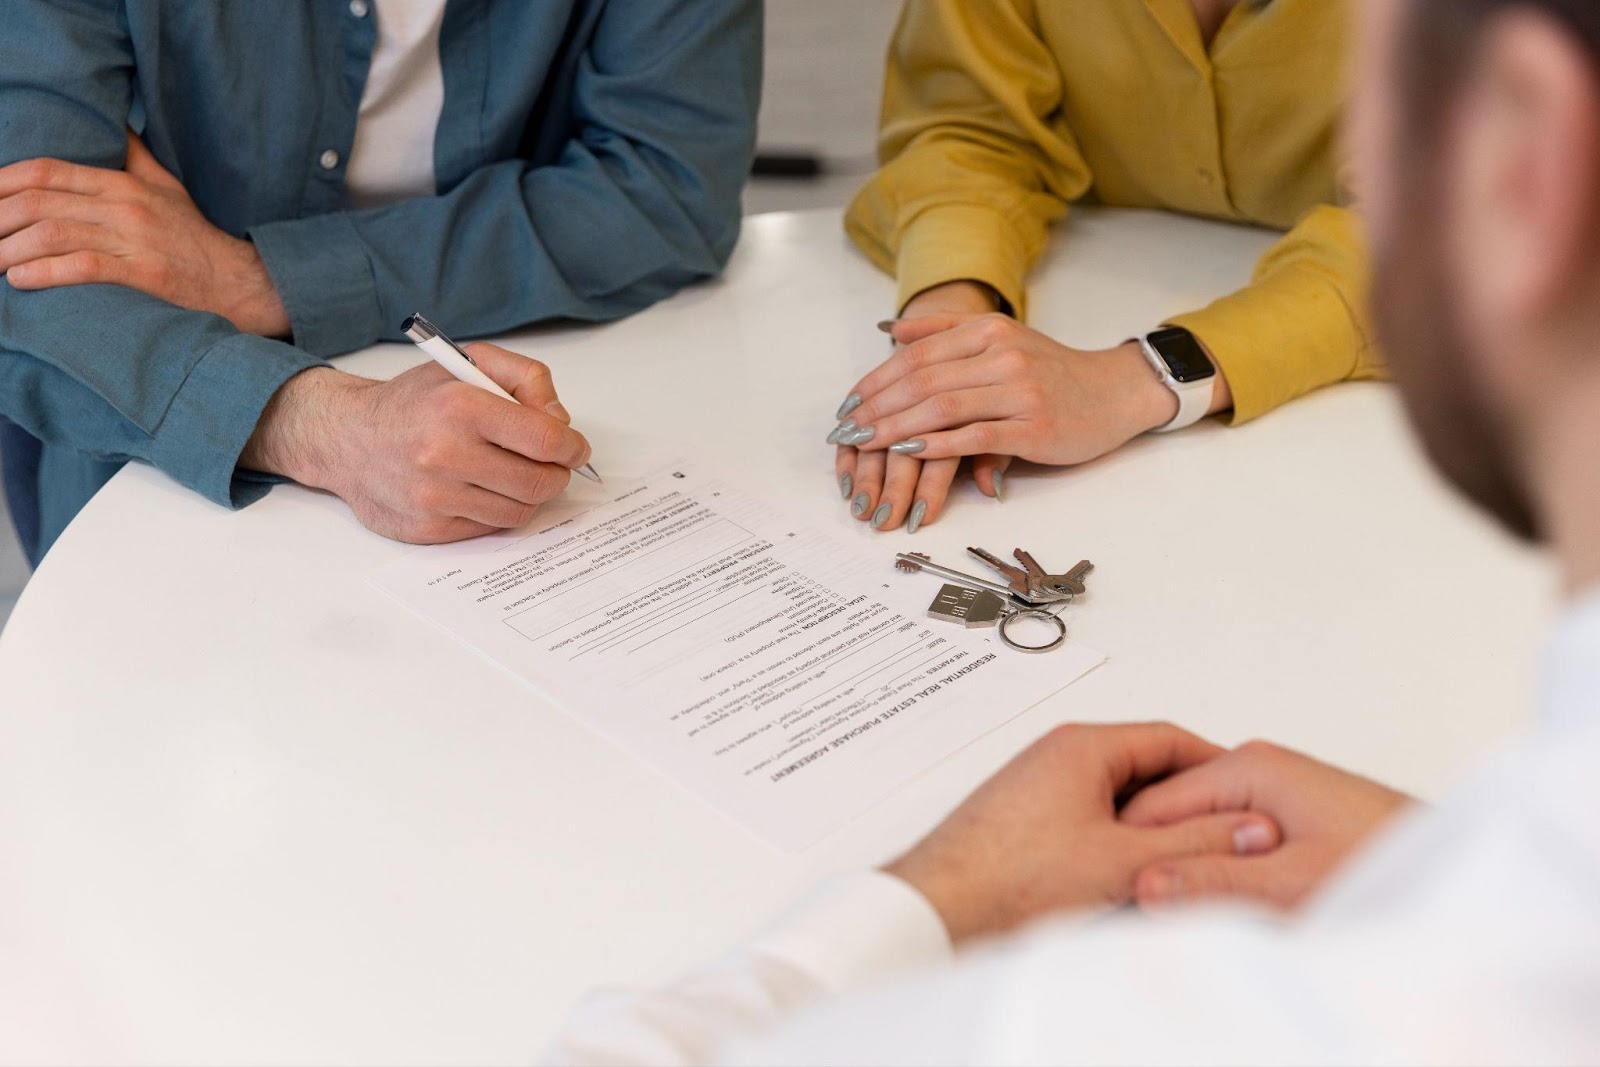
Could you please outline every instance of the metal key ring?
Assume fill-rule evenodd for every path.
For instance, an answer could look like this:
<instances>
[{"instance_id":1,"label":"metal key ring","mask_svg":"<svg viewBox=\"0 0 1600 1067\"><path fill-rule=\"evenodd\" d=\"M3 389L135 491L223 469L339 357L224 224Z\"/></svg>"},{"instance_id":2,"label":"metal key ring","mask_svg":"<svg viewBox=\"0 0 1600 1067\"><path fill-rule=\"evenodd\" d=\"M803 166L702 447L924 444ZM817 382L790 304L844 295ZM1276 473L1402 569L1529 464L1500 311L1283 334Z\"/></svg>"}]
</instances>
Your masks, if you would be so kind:
<instances>
[{"instance_id":1,"label":"metal key ring","mask_svg":"<svg viewBox=\"0 0 1600 1067\"><path fill-rule=\"evenodd\" d=\"M1020 652L1032 654L1039 654L1053 651L1065 642L1068 628L1058 615L1045 610L1021 610L1009 614L999 622L998 635L1005 645ZM1054 640L1042 646L1031 646L1019 643L1010 638L1007 632L1007 627L1016 620L1025 617L1033 617L1050 621L1056 628L1059 634Z\"/></svg>"}]
</instances>

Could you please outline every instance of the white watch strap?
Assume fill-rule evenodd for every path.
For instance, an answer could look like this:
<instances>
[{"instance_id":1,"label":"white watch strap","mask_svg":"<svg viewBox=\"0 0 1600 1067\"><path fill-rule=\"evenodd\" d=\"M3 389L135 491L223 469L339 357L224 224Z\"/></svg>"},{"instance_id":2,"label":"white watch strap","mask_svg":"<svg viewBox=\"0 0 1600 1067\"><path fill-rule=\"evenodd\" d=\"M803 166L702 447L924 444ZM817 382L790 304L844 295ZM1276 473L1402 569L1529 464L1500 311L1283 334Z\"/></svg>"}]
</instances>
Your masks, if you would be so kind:
<instances>
[{"instance_id":1,"label":"white watch strap","mask_svg":"<svg viewBox=\"0 0 1600 1067\"><path fill-rule=\"evenodd\" d=\"M1200 381L1186 383L1180 382L1172 376L1165 362L1149 342L1148 337L1140 337L1138 341L1142 352L1152 369L1166 386L1172 391L1179 401L1179 408L1173 419L1166 424L1149 431L1153 433L1169 433L1184 429L1207 417L1215 394L1216 375Z\"/></svg>"},{"instance_id":2,"label":"white watch strap","mask_svg":"<svg viewBox=\"0 0 1600 1067\"><path fill-rule=\"evenodd\" d=\"M1208 414L1214 395L1215 376L1200 382L1185 384L1168 383L1179 400L1179 408L1175 417L1167 424L1152 431L1156 433L1169 433L1186 428L1198 422Z\"/></svg>"}]
</instances>

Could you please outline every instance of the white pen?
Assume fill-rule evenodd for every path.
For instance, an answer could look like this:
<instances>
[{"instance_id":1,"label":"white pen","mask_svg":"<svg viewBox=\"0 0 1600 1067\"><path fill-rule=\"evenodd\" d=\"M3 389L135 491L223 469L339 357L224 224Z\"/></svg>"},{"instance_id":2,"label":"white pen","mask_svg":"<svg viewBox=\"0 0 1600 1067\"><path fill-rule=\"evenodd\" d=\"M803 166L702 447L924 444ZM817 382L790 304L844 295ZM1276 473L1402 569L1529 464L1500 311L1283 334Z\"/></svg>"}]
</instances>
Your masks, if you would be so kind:
<instances>
[{"instance_id":1,"label":"white pen","mask_svg":"<svg viewBox=\"0 0 1600 1067\"><path fill-rule=\"evenodd\" d=\"M472 357L421 314L413 314L402 323L402 332L435 361L460 381L477 387L516 403L514 398L477 367ZM595 482L603 482L591 464L587 463L573 471Z\"/></svg>"}]
</instances>

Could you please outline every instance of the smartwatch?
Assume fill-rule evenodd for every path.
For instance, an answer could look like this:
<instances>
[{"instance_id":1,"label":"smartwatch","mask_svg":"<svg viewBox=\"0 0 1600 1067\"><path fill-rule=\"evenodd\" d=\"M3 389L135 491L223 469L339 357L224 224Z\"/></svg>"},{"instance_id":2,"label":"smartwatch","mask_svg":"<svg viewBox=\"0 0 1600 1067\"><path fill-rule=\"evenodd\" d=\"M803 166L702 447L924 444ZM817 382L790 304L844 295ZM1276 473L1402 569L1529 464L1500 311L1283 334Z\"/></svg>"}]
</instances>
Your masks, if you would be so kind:
<instances>
[{"instance_id":1,"label":"smartwatch","mask_svg":"<svg viewBox=\"0 0 1600 1067\"><path fill-rule=\"evenodd\" d=\"M1166 327L1150 333L1139 339L1141 349L1147 361L1160 379L1178 397L1179 407L1176 416L1168 423L1150 432L1167 433L1183 429L1194 424L1207 415L1213 399L1217 371L1215 365L1192 333L1182 327Z\"/></svg>"}]
</instances>

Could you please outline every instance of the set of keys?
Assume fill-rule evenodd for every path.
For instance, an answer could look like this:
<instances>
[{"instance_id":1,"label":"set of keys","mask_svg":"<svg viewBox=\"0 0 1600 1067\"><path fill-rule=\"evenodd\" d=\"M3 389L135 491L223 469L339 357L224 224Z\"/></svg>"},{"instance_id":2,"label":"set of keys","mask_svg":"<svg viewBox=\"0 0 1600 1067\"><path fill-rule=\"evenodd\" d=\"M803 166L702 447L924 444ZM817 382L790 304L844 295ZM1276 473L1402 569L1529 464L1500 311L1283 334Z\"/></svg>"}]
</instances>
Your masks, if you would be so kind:
<instances>
[{"instance_id":1,"label":"set of keys","mask_svg":"<svg viewBox=\"0 0 1600 1067\"><path fill-rule=\"evenodd\" d=\"M1066 626L1058 613L1085 589L1084 580L1094 567L1087 559L1061 575L1047 572L1028 551L1018 548L1013 554L1018 566L980 548L968 548L968 552L1005 579L1004 583L943 567L923 553L901 553L896 556L896 568L907 573L925 572L951 580L942 588L929 609L930 617L961 624L969 628L996 626L1000 640L1009 647L1021 652L1040 653L1054 650L1066 641ZM1054 628L1057 636L1045 645L1028 645L1017 641L1008 633L1010 625L1020 619L1041 620Z\"/></svg>"}]
</instances>

